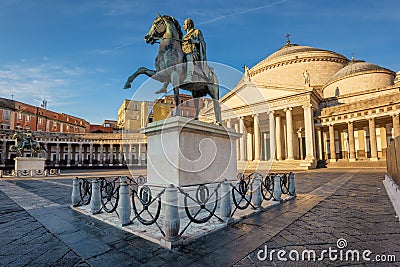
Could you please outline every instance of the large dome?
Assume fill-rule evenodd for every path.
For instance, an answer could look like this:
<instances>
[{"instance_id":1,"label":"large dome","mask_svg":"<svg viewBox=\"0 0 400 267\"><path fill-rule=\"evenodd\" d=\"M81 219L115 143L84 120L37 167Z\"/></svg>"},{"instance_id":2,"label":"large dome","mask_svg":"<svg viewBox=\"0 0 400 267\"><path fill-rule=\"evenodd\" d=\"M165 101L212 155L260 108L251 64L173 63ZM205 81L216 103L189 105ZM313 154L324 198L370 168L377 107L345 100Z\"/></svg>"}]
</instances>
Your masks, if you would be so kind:
<instances>
[{"instance_id":1,"label":"large dome","mask_svg":"<svg viewBox=\"0 0 400 267\"><path fill-rule=\"evenodd\" d=\"M251 78L255 83L259 83L267 85L269 84L297 86L306 86L304 74L307 70L310 78L310 82L308 85L321 87L340 69L349 61L346 57L337 53L327 50L293 44L288 41L288 42L277 51L273 53L250 69L249 73Z\"/></svg>"},{"instance_id":2,"label":"large dome","mask_svg":"<svg viewBox=\"0 0 400 267\"><path fill-rule=\"evenodd\" d=\"M353 59L344 67L337 72L332 77L323 88L323 94L325 98L348 94L373 89L382 88L393 85L396 74L392 71L374 64L359 60L355 60Z\"/></svg>"}]
</instances>

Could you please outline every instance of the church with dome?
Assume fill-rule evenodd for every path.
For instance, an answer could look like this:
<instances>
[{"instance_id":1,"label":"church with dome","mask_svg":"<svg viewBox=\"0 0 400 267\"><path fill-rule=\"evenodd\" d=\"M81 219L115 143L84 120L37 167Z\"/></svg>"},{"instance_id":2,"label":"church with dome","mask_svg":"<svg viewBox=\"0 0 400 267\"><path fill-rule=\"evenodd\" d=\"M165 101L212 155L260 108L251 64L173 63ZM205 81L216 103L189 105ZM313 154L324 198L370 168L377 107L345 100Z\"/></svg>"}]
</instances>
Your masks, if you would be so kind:
<instances>
[{"instance_id":1,"label":"church with dome","mask_svg":"<svg viewBox=\"0 0 400 267\"><path fill-rule=\"evenodd\" d=\"M400 74L377 65L360 60L350 59L338 53L322 49L294 44L288 40L284 46L251 68L245 67L245 74L239 83L228 93L220 99L223 122L226 127L233 128L244 135L237 141L238 170L253 170L288 169L295 170L316 168L318 164L334 165L343 162L350 164L378 164L385 161L387 148L391 138L400 135L400 124L399 120L400 108ZM205 118L212 118L213 109L207 109L203 114Z\"/></svg>"}]
</instances>

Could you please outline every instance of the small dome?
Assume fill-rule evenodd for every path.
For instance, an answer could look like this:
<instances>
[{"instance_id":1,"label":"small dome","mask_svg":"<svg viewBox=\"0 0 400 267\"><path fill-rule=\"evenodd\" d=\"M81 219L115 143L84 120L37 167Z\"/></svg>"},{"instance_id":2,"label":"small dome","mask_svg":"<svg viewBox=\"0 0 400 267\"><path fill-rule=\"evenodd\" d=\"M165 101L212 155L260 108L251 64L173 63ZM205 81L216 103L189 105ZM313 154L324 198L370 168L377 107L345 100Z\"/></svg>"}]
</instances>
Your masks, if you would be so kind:
<instances>
[{"instance_id":1,"label":"small dome","mask_svg":"<svg viewBox=\"0 0 400 267\"><path fill-rule=\"evenodd\" d=\"M393 73L392 71L371 63L366 62L361 60L355 60L353 59L344 67L337 72L328 82L328 84L332 83L339 80L352 76L363 74L367 72L388 72L392 74Z\"/></svg>"},{"instance_id":2,"label":"small dome","mask_svg":"<svg viewBox=\"0 0 400 267\"><path fill-rule=\"evenodd\" d=\"M374 64L359 60L352 59L348 64L335 73L322 89L323 94L323 98L336 97L343 95L348 95L360 92L362 92L374 89L383 88L394 84L395 72L384 68Z\"/></svg>"}]
</instances>

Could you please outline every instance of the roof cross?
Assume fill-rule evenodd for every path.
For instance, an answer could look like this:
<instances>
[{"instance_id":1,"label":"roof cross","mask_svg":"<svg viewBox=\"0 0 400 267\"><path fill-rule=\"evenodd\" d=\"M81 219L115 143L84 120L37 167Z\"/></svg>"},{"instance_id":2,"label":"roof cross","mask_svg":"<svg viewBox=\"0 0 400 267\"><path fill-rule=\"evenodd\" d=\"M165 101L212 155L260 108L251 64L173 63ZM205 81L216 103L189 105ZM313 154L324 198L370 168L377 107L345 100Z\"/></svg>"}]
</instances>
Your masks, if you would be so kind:
<instances>
[{"instance_id":1,"label":"roof cross","mask_svg":"<svg viewBox=\"0 0 400 267\"><path fill-rule=\"evenodd\" d=\"M291 36L288 32L285 36L287 39L287 43L290 43L290 36Z\"/></svg>"}]
</instances>

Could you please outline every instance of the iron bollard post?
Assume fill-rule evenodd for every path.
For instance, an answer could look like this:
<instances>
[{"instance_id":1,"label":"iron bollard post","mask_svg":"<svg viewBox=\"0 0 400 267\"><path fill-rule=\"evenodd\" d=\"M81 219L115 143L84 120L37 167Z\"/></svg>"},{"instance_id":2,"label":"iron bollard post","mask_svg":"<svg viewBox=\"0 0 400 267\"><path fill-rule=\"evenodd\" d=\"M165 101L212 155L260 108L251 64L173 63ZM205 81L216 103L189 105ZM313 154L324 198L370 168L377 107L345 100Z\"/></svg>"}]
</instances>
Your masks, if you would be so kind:
<instances>
[{"instance_id":1,"label":"iron bollard post","mask_svg":"<svg viewBox=\"0 0 400 267\"><path fill-rule=\"evenodd\" d=\"M256 175L253 181L253 189L252 202L254 206L257 210L261 208L262 198L263 200L261 193L261 180L258 175Z\"/></svg>"},{"instance_id":2,"label":"iron bollard post","mask_svg":"<svg viewBox=\"0 0 400 267\"><path fill-rule=\"evenodd\" d=\"M72 206L75 207L79 205L80 203L79 185L79 182L78 177L74 177L76 178L73 178L73 182L71 198Z\"/></svg>"},{"instance_id":3,"label":"iron bollard post","mask_svg":"<svg viewBox=\"0 0 400 267\"><path fill-rule=\"evenodd\" d=\"M177 242L180 238L179 234L180 224L180 219L178 209L178 190L175 186L171 184L170 186L166 188L165 193L165 209L164 232L165 234L164 239L169 243Z\"/></svg>"},{"instance_id":4,"label":"iron bollard post","mask_svg":"<svg viewBox=\"0 0 400 267\"><path fill-rule=\"evenodd\" d=\"M281 182L280 175L278 174L276 174L274 178L274 186L273 197L276 201L280 201L281 199L282 191L281 186Z\"/></svg>"},{"instance_id":5,"label":"iron bollard post","mask_svg":"<svg viewBox=\"0 0 400 267\"><path fill-rule=\"evenodd\" d=\"M224 221L230 223L228 222L232 221L231 212L232 212L231 205L231 187L229 182L228 181L224 181L221 185L221 196L220 211L220 215Z\"/></svg>"},{"instance_id":6,"label":"iron bollard post","mask_svg":"<svg viewBox=\"0 0 400 267\"><path fill-rule=\"evenodd\" d=\"M92 182L92 187L91 204L91 213L94 214L100 213L101 207L100 185L97 179L93 181Z\"/></svg>"},{"instance_id":7,"label":"iron bollard post","mask_svg":"<svg viewBox=\"0 0 400 267\"><path fill-rule=\"evenodd\" d=\"M131 209L131 205L129 191L129 187L125 180L125 177L120 177L121 183L119 189L119 197L118 210L120 222L122 226L126 226L130 223Z\"/></svg>"},{"instance_id":8,"label":"iron bollard post","mask_svg":"<svg viewBox=\"0 0 400 267\"><path fill-rule=\"evenodd\" d=\"M295 188L294 173L292 172L290 172L289 177L289 195L294 196L295 194Z\"/></svg>"}]
</instances>

